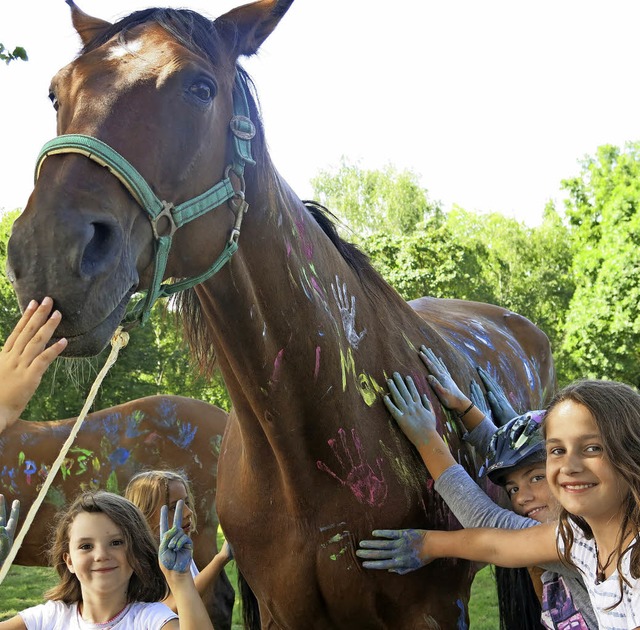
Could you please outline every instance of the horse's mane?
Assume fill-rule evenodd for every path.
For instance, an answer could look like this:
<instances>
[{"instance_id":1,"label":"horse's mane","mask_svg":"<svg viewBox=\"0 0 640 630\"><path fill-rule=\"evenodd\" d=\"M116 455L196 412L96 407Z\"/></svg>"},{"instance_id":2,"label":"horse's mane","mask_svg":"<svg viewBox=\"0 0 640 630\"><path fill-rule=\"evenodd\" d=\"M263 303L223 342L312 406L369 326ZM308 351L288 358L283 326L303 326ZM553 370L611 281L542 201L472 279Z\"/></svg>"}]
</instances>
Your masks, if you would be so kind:
<instances>
[{"instance_id":1,"label":"horse's mane","mask_svg":"<svg viewBox=\"0 0 640 630\"><path fill-rule=\"evenodd\" d=\"M117 35L122 46L126 46L126 35L129 30L145 23L154 22L161 26L186 48L214 63L220 56L223 45L223 33L219 32L218 25L225 29L224 40L235 36L226 29L234 28L231 24L212 21L196 12L185 9L151 8L131 13L105 29L84 47L80 54L85 54L100 47ZM316 202L306 200L305 207L333 244L340 255L361 280L365 290L376 303L402 303L401 297L387 284L373 267L368 258L359 248L340 237L335 226L336 217L328 210ZM204 320L200 303L193 288L174 296L175 311L181 320L196 363L204 374L211 375L215 368L215 357L210 329ZM253 82L241 66L236 65L236 70L245 90L252 120L256 126L256 135L252 143L252 149L259 168L268 162L261 115Z\"/></svg>"}]
</instances>

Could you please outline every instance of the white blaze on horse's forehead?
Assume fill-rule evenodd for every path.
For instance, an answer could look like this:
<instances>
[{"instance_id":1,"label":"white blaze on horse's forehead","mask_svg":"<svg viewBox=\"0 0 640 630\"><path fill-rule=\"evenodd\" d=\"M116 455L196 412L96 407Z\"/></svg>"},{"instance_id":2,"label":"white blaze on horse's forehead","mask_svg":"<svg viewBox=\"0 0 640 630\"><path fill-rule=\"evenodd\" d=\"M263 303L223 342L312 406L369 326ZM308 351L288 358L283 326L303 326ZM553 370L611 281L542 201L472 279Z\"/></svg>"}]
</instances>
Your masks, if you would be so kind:
<instances>
[{"instance_id":1,"label":"white blaze on horse's forehead","mask_svg":"<svg viewBox=\"0 0 640 630\"><path fill-rule=\"evenodd\" d=\"M109 51L108 55L108 59L113 59L111 60L119 59L125 56L138 53L141 49L143 44L141 40L139 39L133 41L129 41L125 44L118 42L114 42Z\"/></svg>"}]
</instances>

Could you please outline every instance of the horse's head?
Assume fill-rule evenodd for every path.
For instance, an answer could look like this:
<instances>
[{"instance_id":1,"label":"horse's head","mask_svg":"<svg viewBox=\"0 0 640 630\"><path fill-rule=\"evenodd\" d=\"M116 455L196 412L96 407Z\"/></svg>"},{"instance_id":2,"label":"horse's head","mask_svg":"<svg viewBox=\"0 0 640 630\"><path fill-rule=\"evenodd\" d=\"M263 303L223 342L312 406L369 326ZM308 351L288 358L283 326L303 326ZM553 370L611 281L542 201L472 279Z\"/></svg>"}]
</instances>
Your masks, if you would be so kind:
<instances>
[{"instance_id":1,"label":"horse's head","mask_svg":"<svg viewBox=\"0 0 640 630\"><path fill-rule=\"evenodd\" d=\"M152 287L156 295L162 278L197 277L208 269L220 252L233 253L233 229L243 211L243 165L252 163L249 141L255 130L248 117L243 75L237 64L238 57L255 53L293 1L264 0L239 7L213 21L187 10L151 9L136 12L114 24L86 15L69 0L73 23L84 45L80 55L53 78L49 94L57 114L58 138L46 144L39 158L35 186L24 212L14 224L8 252L8 274L23 308L30 299L51 295L64 317L57 333L69 339L67 355L86 355L100 352L119 323L134 292ZM172 255L171 240L183 251L180 258ZM205 248L211 252L210 260L194 255ZM168 249L168 254L162 261L155 254ZM198 198L208 191L207 199Z\"/></svg>"}]
</instances>

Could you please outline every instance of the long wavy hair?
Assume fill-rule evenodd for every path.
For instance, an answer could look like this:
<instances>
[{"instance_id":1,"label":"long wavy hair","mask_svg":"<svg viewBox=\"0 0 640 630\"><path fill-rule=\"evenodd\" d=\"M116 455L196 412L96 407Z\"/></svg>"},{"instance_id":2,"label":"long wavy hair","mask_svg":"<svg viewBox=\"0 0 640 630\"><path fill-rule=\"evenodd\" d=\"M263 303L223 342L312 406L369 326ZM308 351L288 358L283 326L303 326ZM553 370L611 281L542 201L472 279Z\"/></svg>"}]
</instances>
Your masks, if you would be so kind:
<instances>
[{"instance_id":1,"label":"long wavy hair","mask_svg":"<svg viewBox=\"0 0 640 630\"><path fill-rule=\"evenodd\" d=\"M591 414L602 437L604 454L609 464L626 483L629 490L623 501L623 518L616 548L617 558L616 567L619 575L620 599L610 608L615 608L622 600L623 583L632 586L623 574L622 565L625 554L630 554L630 574L634 579L640 577L640 547L638 543L640 530L640 394L628 385L619 382L599 380L581 380L567 386L558 392L550 403L546 417L542 425L543 434L546 435L548 421L555 407L566 401L571 401L587 408ZM574 541L573 524L581 530L587 539L593 539L593 531L587 522L581 517L571 514L562 508L560 513L559 532L565 550L559 554L567 564L576 567L571 558L571 549ZM625 547L624 542L630 532L635 543Z\"/></svg>"},{"instance_id":2,"label":"long wavy hair","mask_svg":"<svg viewBox=\"0 0 640 630\"><path fill-rule=\"evenodd\" d=\"M120 530L125 543L127 560L133 571L127 589L127 602L154 602L164 600L169 592L167 583L160 569L158 559L158 548L151 531L144 517L138 508L128 500L116 494L102 491L80 493L69 507L58 514L49 555L50 565L55 568L60 578L59 583L44 594L47 600L58 600L68 604L82 602L81 585L76 575L70 572L64 557L69 553L69 539L71 525L80 513L105 514Z\"/></svg>"}]
</instances>

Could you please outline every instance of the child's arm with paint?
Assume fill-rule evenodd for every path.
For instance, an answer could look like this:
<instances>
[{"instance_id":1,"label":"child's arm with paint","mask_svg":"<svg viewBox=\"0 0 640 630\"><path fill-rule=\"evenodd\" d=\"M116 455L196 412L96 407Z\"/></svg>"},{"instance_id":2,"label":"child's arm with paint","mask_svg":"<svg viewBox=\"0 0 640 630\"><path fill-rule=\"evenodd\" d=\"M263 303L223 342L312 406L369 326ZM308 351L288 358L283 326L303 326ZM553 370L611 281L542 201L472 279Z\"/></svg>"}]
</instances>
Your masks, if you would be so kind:
<instances>
[{"instance_id":1,"label":"child's arm with paint","mask_svg":"<svg viewBox=\"0 0 640 630\"><path fill-rule=\"evenodd\" d=\"M38 387L44 373L53 360L63 351L67 344L66 339L62 338L48 348L46 347L61 319L59 311L51 312L53 305L51 298L45 297L40 305L34 301L29 304L21 318L7 339L0 353L0 428L0 433L16 422Z\"/></svg>"},{"instance_id":2,"label":"child's arm with paint","mask_svg":"<svg viewBox=\"0 0 640 630\"><path fill-rule=\"evenodd\" d=\"M398 573L405 573L425 565L436 559L451 557L492 564L508 568L516 568L546 564L560 560L556 544L556 524L545 524L523 530L486 529L466 529L454 531L419 530L375 530L371 533L376 539L360 541L360 547L355 554L364 560L363 567L369 569L375 569Z\"/></svg>"},{"instance_id":3,"label":"child's arm with paint","mask_svg":"<svg viewBox=\"0 0 640 630\"><path fill-rule=\"evenodd\" d=\"M195 586L201 597L215 581L218 577L226 564L233 559L233 555L230 544L225 541L221 549L203 569L200 573L193 578ZM165 604L175 612L177 612L177 607L175 599L171 593L163 602Z\"/></svg>"},{"instance_id":4,"label":"child's arm with paint","mask_svg":"<svg viewBox=\"0 0 640 630\"><path fill-rule=\"evenodd\" d=\"M179 500L176 505L173 526L169 529L168 520L168 509L166 505L161 508L159 560L161 569L166 579L174 601L179 620L170 621L162 627L171 630L213 630L213 626L193 579L190 570L193 554L193 544L191 540L182 528L183 500Z\"/></svg>"}]
</instances>

